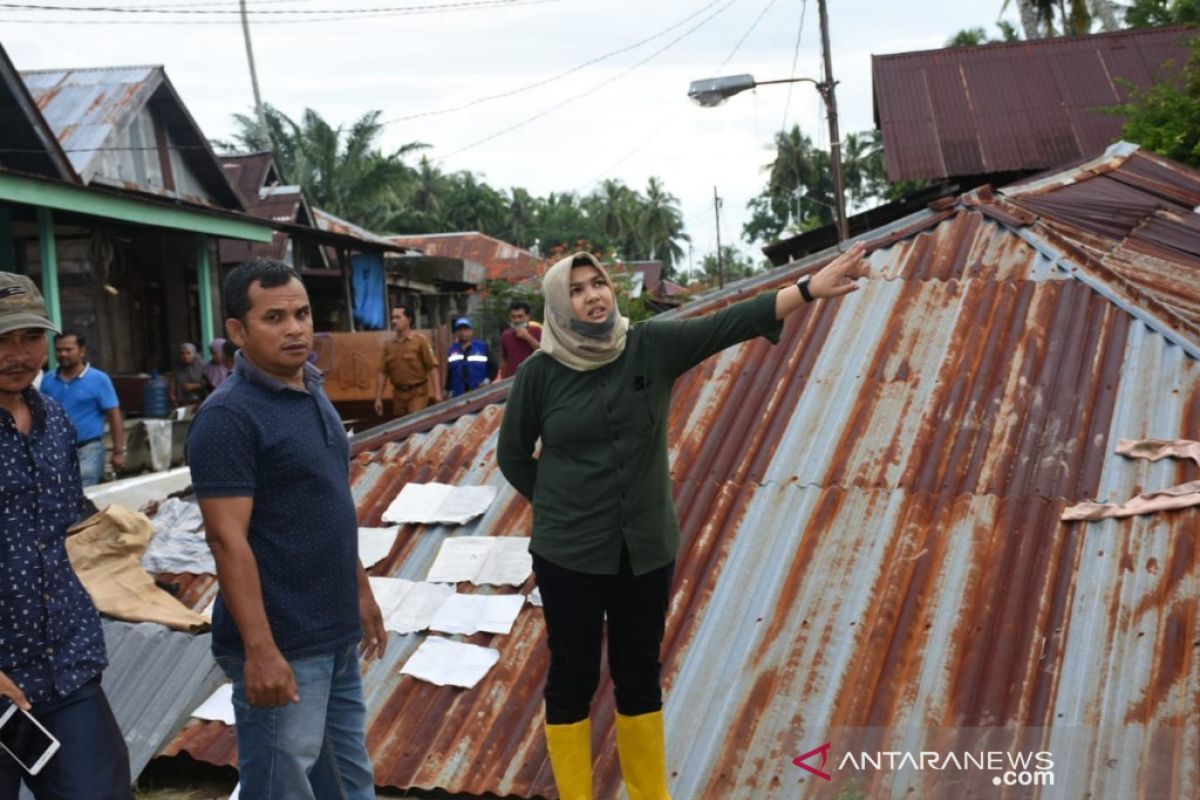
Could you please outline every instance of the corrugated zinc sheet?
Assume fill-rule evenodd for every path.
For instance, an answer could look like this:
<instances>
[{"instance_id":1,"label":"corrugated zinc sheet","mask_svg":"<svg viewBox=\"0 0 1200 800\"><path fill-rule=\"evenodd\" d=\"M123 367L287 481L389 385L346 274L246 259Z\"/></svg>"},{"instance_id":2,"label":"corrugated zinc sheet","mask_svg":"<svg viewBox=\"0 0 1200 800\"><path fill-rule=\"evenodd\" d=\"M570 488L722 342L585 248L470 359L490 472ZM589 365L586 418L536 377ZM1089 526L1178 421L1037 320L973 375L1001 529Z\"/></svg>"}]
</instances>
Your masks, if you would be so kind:
<instances>
[{"instance_id":1,"label":"corrugated zinc sheet","mask_svg":"<svg viewBox=\"0 0 1200 800\"><path fill-rule=\"evenodd\" d=\"M104 673L103 686L128 745L132 772L135 777L190 718L191 712L223 682L223 676L210 654L211 647L209 634L194 635L173 631L157 623L131 623L104 619L104 634L110 666Z\"/></svg>"},{"instance_id":2,"label":"corrugated zinc sheet","mask_svg":"<svg viewBox=\"0 0 1200 800\"><path fill-rule=\"evenodd\" d=\"M891 748L927 749L946 726L1021 726L1057 753L1058 782L1067 797L1194 797L1200 789L1198 554L1199 509L1096 524L1058 522L1062 508L1081 499L1123 500L1134 492L1200 478L1197 465L1136 462L1112 454L1117 438L1196 438L1200 427L1200 365L1152 312L1118 303L1079 276L1097 263L1038 238L1047 222L1016 219L1000 199L977 196L940 214L922 214L868 241L874 278L842 303L807 306L788 321L779 346L759 339L722 352L686 374L675 385L669 437L682 538L664 647L670 775L674 797L784 798L829 796L824 785L790 763L825 740L844 752L853 728L888 731ZM547 669L541 612L527 606L510 635L467 638L500 650L499 665L472 691L437 688L395 674L421 637L393 637L386 659L366 667L370 745L379 784L473 794L554 796L542 739L540 687ZM371 572L420 579L446 536L527 534L531 510L501 479L493 455L507 384L500 384L359 437L352 481L362 524L377 524L386 505L408 480L496 484L500 495L484 519L462 528L405 528L390 556ZM597 797L620 796L610 680L604 675L593 713ZM959 797L932 773L876 772L852 789L868 797ZM831 256L823 254L692 302L680 314L704 314L762 289L783 286ZM233 733L220 725L193 723L166 749L217 763L233 763ZM189 584L184 597L197 606L208 601L212 580ZM1174 169L1200 188L1200 174Z\"/></svg>"},{"instance_id":3,"label":"corrugated zinc sheet","mask_svg":"<svg viewBox=\"0 0 1200 800\"><path fill-rule=\"evenodd\" d=\"M523 248L478 232L407 235L391 237L392 242L409 247L417 248L427 255L441 256L479 263L486 267L488 280L504 280L515 283L539 276L545 267L541 259Z\"/></svg>"},{"instance_id":4,"label":"corrugated zinc sheet","mask_svg":"<svg viewBox=\"0 0 1200 800\"><path fill-rule=\"evenodd\" d=\"M267 186L267 179L274 169L273 155L270 151L256 153L218 156L218 160L230 184L235 187L248 209L259 202L260 190Z\"/></svg>"},{"instance_id":5,"label":"corrugated zinc sheet","mask_svg":"<svg viewBox=\"0 0 1200 800\"><path fill-rule=\"evenodd\" d=\"M1196 33L1184 27L1121 31L1095 35L873 56L872 67L876 122L882 132L890 180L937 180L953 177L1042 170L1098 153L1120 136L1122 118L1101 111L1124 101L1128 94L1122 80L1144 88L1160 77L1180 74L1190 54L1185 41Z\"/></svg>"},{"instance_id":6,"label":"corrugated zinc sheet","mask_svg":"<svg viewBox=\"0 0 1200 800\"><path fill-rule=\"evenodd\" d=\"M104 152L103 148L111 143L146 103L163 80L163 68L152 66L118 68L28 71L21 73L43 116L54 132L75 169L86 183L90 181Z\"/></svg>"}]
</instances>

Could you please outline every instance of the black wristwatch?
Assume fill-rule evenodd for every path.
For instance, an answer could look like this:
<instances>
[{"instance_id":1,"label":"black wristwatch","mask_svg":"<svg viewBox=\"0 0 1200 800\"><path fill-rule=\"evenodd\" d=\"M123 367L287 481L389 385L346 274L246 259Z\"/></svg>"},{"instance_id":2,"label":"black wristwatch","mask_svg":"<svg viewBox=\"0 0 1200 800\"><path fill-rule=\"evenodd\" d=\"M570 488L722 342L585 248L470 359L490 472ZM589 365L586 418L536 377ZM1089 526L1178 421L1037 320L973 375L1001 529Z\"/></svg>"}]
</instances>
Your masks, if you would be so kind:
<instances>
[{"instance_id":1,"label":"black wristwatch","mask_svg":"<svg viewBox=\"0 0 1200 800\"><path fill-rule=\"evenodd\" d=\"M809 290L809 283L812 276L806 276L796 281L796 286L799 290L805 302L810 303L815 299Z\"/></svg>"}]
</instances>

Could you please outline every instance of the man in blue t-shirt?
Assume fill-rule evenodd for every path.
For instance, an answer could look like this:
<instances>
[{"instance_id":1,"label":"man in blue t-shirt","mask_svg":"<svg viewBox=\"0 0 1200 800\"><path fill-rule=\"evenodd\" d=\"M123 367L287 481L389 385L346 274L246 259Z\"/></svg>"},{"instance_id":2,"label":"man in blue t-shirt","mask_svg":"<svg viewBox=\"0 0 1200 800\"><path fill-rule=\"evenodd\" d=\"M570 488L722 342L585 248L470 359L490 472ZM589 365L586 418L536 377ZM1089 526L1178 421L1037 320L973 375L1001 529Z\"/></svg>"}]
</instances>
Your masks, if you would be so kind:
<instances>
[{"instance_id":1,"label":"man in blue t-shirt","mask_svg":"<svg viewBox=\"0 0 1200 800\"><path fill-rule=\"evenodd\" d=\"M349 444L338 415L322 389L322 372L307 361L314 341L311 306L300 276L284 262L262 260L240 265L230 273L223 288L227 332L239 348L233 373L203 403L190 428L186 452L221 587L213 612L212 652L232 683L243 797L374 799L374 776L365 741L366 719L358 655L381 655L387 644L382 617L358 557L356 510L349 483Z\"/></svg>"},{"instance_id":2,"label":"man in blue t-shirt","mask_svg":"<svg viewBox=\"0 0 1200 800\"><path fill-rule=\"evenodd\" d=\"M109 376L87 362L86 341L82 335L67 331L55 338L55 350L59 365L57 371L45 374L40 388L42 392L58 401L66 411L76 430L76 445L83 487L99 484L103 478L106 449L103 442L105 418L110 424L113 444L112 463L115 472L119 472L125 465L125 438L122 418L116 393Z\"/></svg>"}]
</instances>

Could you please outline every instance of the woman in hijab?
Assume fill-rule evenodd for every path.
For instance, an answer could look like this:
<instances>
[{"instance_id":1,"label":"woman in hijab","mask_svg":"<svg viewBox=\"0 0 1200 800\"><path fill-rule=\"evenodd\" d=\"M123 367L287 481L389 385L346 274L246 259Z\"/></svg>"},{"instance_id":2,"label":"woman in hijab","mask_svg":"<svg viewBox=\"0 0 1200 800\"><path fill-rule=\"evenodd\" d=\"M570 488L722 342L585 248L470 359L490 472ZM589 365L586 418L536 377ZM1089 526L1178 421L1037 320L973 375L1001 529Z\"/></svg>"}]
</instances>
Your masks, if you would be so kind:
<instances>
[{"instance_id":1,"label":"woman in hijab","mask_svg":"<svg viewBox=\"0 0 1200 800\"><path fill-rule=\"evenodd\" d=\"M197 348L192 343L183 343L180 347L179 362L172 376L170 387L170 399L175 406L196 404L203 399L206 389L203 363L199 360Z\"/></svg>"},{"instance_id":2,"label":"woman in hijab","mask_svg":"<svg viewBox=\"0 0 1200 800\"><path fill-rule=\"evenodd\" d=\"M225 339L219 337L212 340L210 345L211 359L203 368L203 372L206 388L209 392L217 387L230 375L230 368L226 362L224 352Z\"/></svg>"},{"instance_id":3,"label":"woman in hijab","mask_svg":"<svg viewBox=\"0 0 1200 800\"><path fill-rule=\"evenodd\" d=\"M613 283L599 261L585 252L558 261L544 276L545 320L540 351L523 363L508 396L497 449L499 465L507 480L533 504L532 555L548 633L550 667L544 692L547 746L559 795L566 800L592 798L590 705L599 680L601 644L607 626L608 657L616 698L616 735L622 773L631 800L668 799L660 674L660 655L679 533L668 466L667 427L671 386L681 374L722 349L762 335L777 343L784 318L807 303L856 291L855 277L867 277L860 243L797 285L764 293L703 317L684 320L650 320L632 327L618 311ZM540 437L541 454L533 457Z\"/></svg>"}]
</instances>

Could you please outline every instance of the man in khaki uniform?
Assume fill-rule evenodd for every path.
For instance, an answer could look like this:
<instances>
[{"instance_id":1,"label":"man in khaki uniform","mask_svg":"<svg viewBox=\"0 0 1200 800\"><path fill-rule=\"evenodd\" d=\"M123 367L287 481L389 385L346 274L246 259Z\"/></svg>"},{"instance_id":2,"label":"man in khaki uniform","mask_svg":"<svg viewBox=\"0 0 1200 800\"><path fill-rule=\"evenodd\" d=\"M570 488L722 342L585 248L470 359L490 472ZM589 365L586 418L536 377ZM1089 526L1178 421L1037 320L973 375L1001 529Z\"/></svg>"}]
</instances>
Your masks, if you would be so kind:
<instances>
[{"instance_id":1,"label":"man in khaki uniform","mask_svg":"<svg viewBox=\"0 0 1200 800\"><path fill-rule=\"evenodd\" d=\"M396 336L384 343L379 368L374 408L377 415L383 416L383 393L386 382L391 382L393 389L393 415L399 417L422 410L432 401L439 403L442 399L442 390L436 374L437 363L427 339L411 330L414 319L413 311L404 305L393 309L391 313L391 324Z\"/></svg>"}]
</instances>

